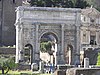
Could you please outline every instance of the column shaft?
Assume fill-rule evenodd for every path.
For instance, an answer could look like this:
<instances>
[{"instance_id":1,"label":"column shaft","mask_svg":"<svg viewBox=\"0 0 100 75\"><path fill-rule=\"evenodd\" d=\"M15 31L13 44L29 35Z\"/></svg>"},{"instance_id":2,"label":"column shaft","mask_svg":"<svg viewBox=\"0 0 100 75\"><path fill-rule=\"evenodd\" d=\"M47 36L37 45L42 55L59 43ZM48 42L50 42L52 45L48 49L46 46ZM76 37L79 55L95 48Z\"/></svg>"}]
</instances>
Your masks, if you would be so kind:
<instances>
[{"instance_id":1,"label":"column shaft","mask_svg":"<svg viewBox=\"0 0 100 75\"><path fill-rule=\"evenodd\" d=\"M64 49L64 24L62 24L62 33L61 36L62 34L61 42L62 47L61 45L61 47L62 53Z\"/></svg>"},{"instance_id":2,"label":"column shaft","mask_svg":"<svg viewBox=\"0 0 100 75\"><path fill-rule=\"evenodd\" d=\"M36 42L35 45L36 43L35 47L36 45L35 49L35 53L34 51L35 55L35 63L38 63L39 65L39 57L40 59L39 52L39 39L38 35L39 31L38 33L39 27L38 23L37 25L36 23L36 40L35 38Z\"/></svg>"},{"instance_id":3,"label":"column shaft","mask_svg":"<svg viewBox=\"0 0 100 75\"><path fill-rule=\"evenodd\" d=\"M18 42L19 38L19 29L17 25L16 27L16 63L19 63L19 40Z\"/></svg>"},{"instance_id":4,"label":"column shaft","mask_svg":"<svg viewBox=\"0 0 100 75\"><path fill-rule=\"evenodd\" d=\"M38 23L36 26L36 53L38 50Z\"/></svg>"},{"instance_id":5,"label":"column shaft","mask_svg":"<svg viewBox=\"0 0 100 75\"><path fill-rule=\"evenodd\" d=\"M76 32L77 36L76 34L77 41L76 52L78 55L80 52L80 33L79 26L78 26L76 31L77 33Z\"/></svg>"}]
</instances>

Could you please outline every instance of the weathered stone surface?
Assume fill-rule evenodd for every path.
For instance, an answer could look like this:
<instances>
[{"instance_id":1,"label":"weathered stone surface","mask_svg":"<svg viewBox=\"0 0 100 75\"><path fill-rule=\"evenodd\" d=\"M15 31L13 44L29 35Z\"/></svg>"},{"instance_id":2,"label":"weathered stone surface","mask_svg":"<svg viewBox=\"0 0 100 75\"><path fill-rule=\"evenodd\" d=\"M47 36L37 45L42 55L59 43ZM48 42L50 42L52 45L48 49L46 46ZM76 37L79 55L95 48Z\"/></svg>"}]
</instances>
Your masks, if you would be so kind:
<instances>
[{"instance_id":1,"label":"weathered stone surface","mask_svg":"<svg viewBox=\"0 0 100 75\"><path fill-rule=\"evenodd\" d=\"M67 70L67 69L75 67L74 65L57 65L57 70Z\"/></svg>"},{"instance_id":2,"label":"weathered stone surface","mask_svg":"<svg viewBox=\"0 0 100 75\"><path fill-rule=\"evenodd\" d=\"M16 53L16 49L14 48L0 48L0 54L9 54L7 55L11 54L15 55Z\"/></svg>"},{"instance_id":3,"label":"weathered stone surface","mask_svg":"<svg viewBox=\"0 0 100 75\"><path fill-rule=\"evenodd\" d=\"M1 0L0 3L0 45L5 45L3 46L8 45L6 46L10 45L13 46L11 45L15 45L15 38L16 40L15 36L16 38L15 26L14 25L16 17L15 14L15 9L17 6L21 6L22 4L22 0L16 0L14 4L13 0Z\"/></svg>"},{"instance_id":4,"label":"weathered stone surface","mask_svg":"<svg viewBox=\"0 0 100 75\"><path fill-rule=\"evenodd\" d=\"M32 62L31 69L33 71L38 71L39 66L37 65L39 64L33 63Z\"/></svg>"},{"instance_id":5,"label":"weathered stone surface","mask_svg":"<svg viewBox=\"0 0 100 75\"><path fill-rule=\"evenodd\" d=\"M21 70L31 70L31 65L26 65L28 64L22 65L24 64L19 64L16 68L16 69Z\"/></svg>"},{"instance_id":6,"label":"weathered stone surface","mask_svg":"<svg viewBox=\"0 0 100 75\"><path fill-rule=\"evenodd\" d=\"M55 53L55 59L56 57L55 63L58 64L66 63L66 61L68 61L67 64L74 64L75 60L79 61L79 47L80 41L78 37L79 37L80 31L79 33L80 25L80 17L81 9L72 8L74 9L68 8L58 8L42 7L18 7L16 11L17 12L16 17L16 24L15 22L16 28L16 62L18 63L21 57L23 57L20 53L19 51L21 50L25 51L24 50L25 45L30 44L32 47L33 53L32 58L33 56L32 62L34 62L39 63L40 59L39 51L40 49L40 40L42 36L46 34L50 34L54 36L56 40L57 47L57 51ZM68 51L69 50L65 47L69 45L70 44L71 49L71 53L65 58L69 58L68 60L66 59L65 61L64 56L64 49L67 53ZM67 39L69 40L72 39L71 41L67 42L65 42L67 36L65 36L67 30L71 33L73 33L73 35L70 34L69 37L71 36L72 37ZM74 54L71 56L69 55ZM76 41L77 43L77 44L75 43Z\"/></svg>"},{"instance_id":7,"label":"weathered stone surface","mask_svg":"<svg viewBox=\"0 0 100 75\"><path fill-rule=\"evenodd\" d=\"M16 24L15 22L16 28L16 62L19 63L20 58L21 58L25 57L21 55L19 51L22 50L23 50L24 53L24 49L25 45L30 44L32 47L32 62L39 63L40 56L39 52L40 48L40 41L42 36L46 34L50 34L54 36L56 41L57 47L57 51L56 49L55 56L53 56L57 59L54 61L58 64L63 64L65 63L70 65L75 64L80 64L80 50L85 50L89 48L99 48L100 44L100 12L98 11L94 8L81 9L71 8L59 8L41 7L18 7L16 11L17 12L16 17ZM90 42L92 41L94 41L92 45ZM93 12L90 12L91 11ZM98 44L95 44L96 43Z\"/></svg>"},{"instance_id":8,"label":"weathered stone surface","mask_svg":"<svg viewBox=\"0 0 100 75\"><path fill-rule=\"evenodd\" d=\"M66 71L66 75L100 75L100 68L73 68L69 69Z\"/></svg>"},{"instance_id":9,"label":"weathered stone surface","mask_svg":"<svg viewBox=\"0 0 100 75\"><path fill-rule=\"evenodd\" d=\"M53 75L66 75L66 70L56 70Z\"/></svg>"}]
</instances>

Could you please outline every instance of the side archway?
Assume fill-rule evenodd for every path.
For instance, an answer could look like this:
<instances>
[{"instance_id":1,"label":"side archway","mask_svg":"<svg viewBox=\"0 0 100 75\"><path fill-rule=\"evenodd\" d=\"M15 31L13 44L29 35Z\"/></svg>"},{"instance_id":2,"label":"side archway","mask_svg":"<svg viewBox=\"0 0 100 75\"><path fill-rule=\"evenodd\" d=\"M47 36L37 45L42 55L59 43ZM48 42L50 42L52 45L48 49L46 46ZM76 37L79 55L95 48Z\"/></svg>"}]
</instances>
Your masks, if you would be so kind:
<instances>
[{"instance_id":1,"label":"side archway","mask_svg":"<svg viewBox=\"0 0 100 75\"><path fill-rule=\"evenodd\" d=\"M25 56L25 62L28 64L32 64L33 58L33 46L30 44L26 44L24 50L25 48L25 53L24 58Z\"/></svg>"}]
</instances>

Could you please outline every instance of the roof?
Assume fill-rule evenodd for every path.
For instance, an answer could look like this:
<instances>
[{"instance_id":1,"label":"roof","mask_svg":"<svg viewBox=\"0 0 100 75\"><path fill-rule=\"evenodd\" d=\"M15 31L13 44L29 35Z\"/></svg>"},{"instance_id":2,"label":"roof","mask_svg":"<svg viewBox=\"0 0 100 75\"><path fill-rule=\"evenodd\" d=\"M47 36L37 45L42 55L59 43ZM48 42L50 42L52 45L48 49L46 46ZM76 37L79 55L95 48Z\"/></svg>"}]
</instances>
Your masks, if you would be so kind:
<instances>
[{"instance_id":1,"label":"roof","mask_svg":"<svg viewBox=\"0 0 100 75\"><path fill-rule=\"evenodd\" d=\"M96 17L96 18L100 17L100 12L94 8L85 8L87 9L82 9L82 14L90 17L93 16L91 17Z\"/></svg>"}]
</instances>

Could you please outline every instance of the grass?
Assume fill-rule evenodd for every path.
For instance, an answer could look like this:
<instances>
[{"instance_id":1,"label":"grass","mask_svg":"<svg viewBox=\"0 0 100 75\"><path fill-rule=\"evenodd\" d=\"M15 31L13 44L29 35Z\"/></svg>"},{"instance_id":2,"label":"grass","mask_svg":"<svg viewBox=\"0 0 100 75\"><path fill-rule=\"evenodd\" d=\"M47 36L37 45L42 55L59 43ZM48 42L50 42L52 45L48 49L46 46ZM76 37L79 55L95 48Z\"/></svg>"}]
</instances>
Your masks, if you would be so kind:
<instances>
[{"instance_id":1,"label":"grass","mask_svg":"<svg viewBox=\"0 0 100 75\"><path fill-rule=\"evenodd\" d=\"M26 73L30 75L32 75L32 72L30 71L9 71L8 75L9 74L14 75L20 75L22 73Z\"/></svg>"},{"instance_id":2,"label":"grass","mask_svg":"<svg viewBox=\"0 0 100 75\"><path fill-rule=\"evenodd\" d=\"M23 72L23 75L26 73L26 74L31 75L52 75L50 74L45 74L35 73L34 71L34 73L31 71L9 71L7 75L21 75ZM1 69L0 71L0 75L1 75Z\"/></svg>"},{"instance_id":3,"label":"grass","mask_svg":"<svg viewBox=\"0 0 100 75\"><path fill-rule=\"evenodd\" d=\"M97 62L97 64L95 65L100 66L100 53L98 53Z\"/></svg>"}]
</instances>

